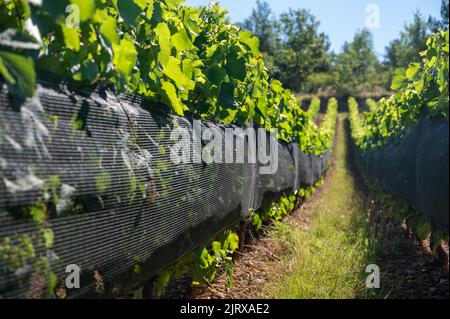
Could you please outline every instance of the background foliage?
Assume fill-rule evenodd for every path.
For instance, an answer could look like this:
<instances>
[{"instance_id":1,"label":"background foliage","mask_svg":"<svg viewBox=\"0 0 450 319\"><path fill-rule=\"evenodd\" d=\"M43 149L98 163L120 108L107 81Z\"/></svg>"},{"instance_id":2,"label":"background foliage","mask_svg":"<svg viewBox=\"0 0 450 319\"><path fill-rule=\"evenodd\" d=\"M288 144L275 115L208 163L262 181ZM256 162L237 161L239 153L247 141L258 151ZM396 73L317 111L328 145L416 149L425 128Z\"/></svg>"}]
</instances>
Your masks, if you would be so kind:
<instances>
[{"instance_id":1,"label":"background foliage","mask_svg":"<svg viewBox=\"0 0 450 319\"><path fill-rule=\"evenodd\" d=\"M244 28L253 32L262 40L260 49L268 62L268 69L271 76L283 82L286 86L295 91L312 94L330 91L337 96L362 95L366 93L374 93L379 96L387 94L390 88L394 70L399 67L408 67L409 63L421 61L418 53L426 49L426 40L433 33L440 29L448 29L448 19L449 9L448 0L442 0L441 18L430 17L426 18L418 11L414 14L414 20L405 26L398 38L389 44L383 57L377 57L373 47L372 33L366 29L356 31L354 39L343 46L342 51L338 53L330 52L330 45L327 35L319 32L319 23L309 11L302 9L289 11L278 16L273 14L268 3L259 0L250 17L241 24Z\"/></svg>"}]
</instances>

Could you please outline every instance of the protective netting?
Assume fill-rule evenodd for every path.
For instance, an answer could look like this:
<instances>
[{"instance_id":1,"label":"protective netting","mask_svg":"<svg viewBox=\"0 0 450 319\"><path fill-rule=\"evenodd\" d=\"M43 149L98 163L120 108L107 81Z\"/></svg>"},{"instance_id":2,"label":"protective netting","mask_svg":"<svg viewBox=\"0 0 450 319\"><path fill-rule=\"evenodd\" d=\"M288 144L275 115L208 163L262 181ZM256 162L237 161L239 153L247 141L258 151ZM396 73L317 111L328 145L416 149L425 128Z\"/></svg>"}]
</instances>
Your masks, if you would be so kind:
<instances>
[{"instance_id":1,"label":"protective netting","mask_svg":"<svg viewBox=\"0 0 450 319\"><path fill-rule=\"evenodd\" d=\"M391 144L371 152L363 153L357 150L359 165L365 175L375 182L385 190L405 200L422 214L426 216L435 224L448 232L449 221L449 125L447 120L432 120L425 119L412 128L408 133L399 143Z\"/></svg>"},{"instance_id":2,"label":"protective netting","mask_svg":"<svg viewBox=\"0 0 450 319\"><path fill-rule=\"evenodd\" d=\"M0 296L5 297L41 297L50 280L42 266L42 259L46 260L50 269L64 282L66 265L75 264L81 268L81 288L69 290L69 297L88 295L98 288L100 275L102 284L119 283L124 287L131 287L143 279L148 278L218 233L241 220L251 209L255 210L284 193L289 194L301 187L313 185L325 171L329 154L319 157L302 153L297 145L278 145L278 171L271 175L260 175L258 164L174 164L170 158L171 141L169 137L173 127L184 127L192 132L192 120L169 115L164 107L150 104L136 96L126 95L117 96L108 91L71 90L66 86L40 80L36 95L23 104L17 103L4 88L0 94L0 243L3 254L0 263ZM224 135L224 126L204 122L203 127L217 128ZM44 238L46 228L52 230L55 239ZM36 222L42 210L46 215ZM115 285L107 285L110 293ZM30 244L35 252L30 254Z\"/></svg>"}]
</instances>

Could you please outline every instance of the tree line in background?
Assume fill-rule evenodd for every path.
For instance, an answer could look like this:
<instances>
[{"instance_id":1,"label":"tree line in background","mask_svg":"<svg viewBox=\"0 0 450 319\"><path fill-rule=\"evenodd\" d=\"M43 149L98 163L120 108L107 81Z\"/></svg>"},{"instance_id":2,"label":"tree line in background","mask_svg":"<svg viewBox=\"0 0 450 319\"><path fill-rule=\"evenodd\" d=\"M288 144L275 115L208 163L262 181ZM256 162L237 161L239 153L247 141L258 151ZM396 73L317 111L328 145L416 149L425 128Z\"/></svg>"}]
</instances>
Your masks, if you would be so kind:
<instances>
[{"instance_id":1,"label":"tree line in background","mask_svg":"<svg viewBox=\"0 0 450 319\"><path fill-rule=\"evenodd\" d=\"M274 15L268 2L258 0L250 16L241 23L241 27L255 33L260 39L260 49L263 54L266 66L271 76L283 82L287 87L296 92L320 94L332 94L340 96L377 94L382 96L389 90L394 70L400 67L407 67L411 63L420 61L419 52L426 50L426 40L431 34L439 29L448 29L449 23L449 0L442 0L440 18L424 17L418 10L414 14L413 21L405 25L398 38L389 43L381 60L376 55L373 44L372 33L367 29L358 30L355 34L353 40L344 44L340 53L331 52L329 37L324 33L319 31L320 22L306 9L290 10L277 16Z\"/></svg>"}]
</instances>

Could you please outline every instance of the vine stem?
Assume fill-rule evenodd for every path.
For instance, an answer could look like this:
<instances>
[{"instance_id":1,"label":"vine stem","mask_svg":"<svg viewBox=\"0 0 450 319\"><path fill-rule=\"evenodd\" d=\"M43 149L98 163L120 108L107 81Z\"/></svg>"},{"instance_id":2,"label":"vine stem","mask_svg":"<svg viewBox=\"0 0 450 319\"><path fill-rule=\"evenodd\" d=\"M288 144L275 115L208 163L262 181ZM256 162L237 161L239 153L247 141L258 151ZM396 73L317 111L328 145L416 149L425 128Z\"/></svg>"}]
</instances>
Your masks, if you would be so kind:
<instances>
[{"instance_id":1,"label":"vine stem","mask_svg":"<svg viewBox=\"0 0 450 319\"><path fill-rule=\"evenodd\" d=\"M133 136L136 142L137 140L137 136L135 131L133 125L131 118L120 100L115 91L114 93L114 97L115 95L116 99L121 107L127 118L128 123L132 132Z\"/></svg>"}]
</instances>

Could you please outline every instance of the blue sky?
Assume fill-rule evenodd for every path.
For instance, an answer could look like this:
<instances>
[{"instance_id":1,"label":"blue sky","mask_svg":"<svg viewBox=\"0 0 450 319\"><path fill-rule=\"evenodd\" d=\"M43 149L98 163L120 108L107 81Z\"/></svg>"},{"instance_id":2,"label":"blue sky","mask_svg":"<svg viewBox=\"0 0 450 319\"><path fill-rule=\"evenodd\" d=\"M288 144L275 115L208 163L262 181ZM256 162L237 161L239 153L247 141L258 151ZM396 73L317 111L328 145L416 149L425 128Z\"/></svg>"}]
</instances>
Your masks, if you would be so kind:
<instances>
[{"instance_id":1,"label":"blue sky","mask_svg":"<svg viewBox=\"0 0 450 319\"><path fill-rule=\"evenodd\" d=\"M332 44L331 49L336 52L340 51L345 41L351 41L356 30L364 28L366 24L366 20L369 14L366 11L366 7L370 4L374 4L378 6L379 10L379 16L380 28L371 29L374 36L374 44L376 52L380 57L383 55L385 46L392 40L397 38L405 23L412 21L413 13L417 8L427 17L431 15L436 17L440 17L440 12L441 0L268 0L273 10L276 14L286 11L290 8L305 8L310 10L321 23L320 29L328 35ZM228 8L230 20L234 22L242 21L251 14L252 8L255 7L256 0L219 0L222 7ZM186 0L186 5L197 6L209 4L210 0Z\"/></svg>"}]
</instances>

